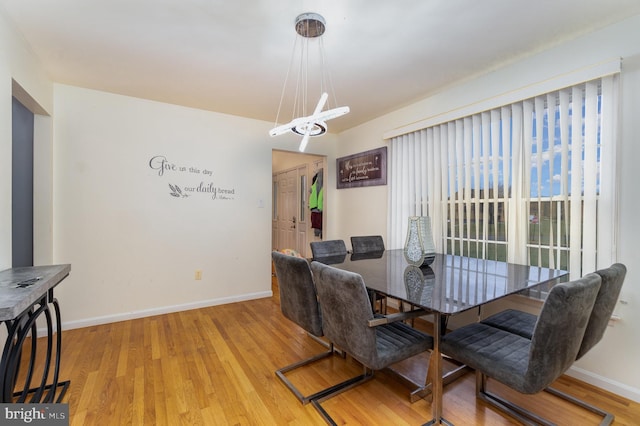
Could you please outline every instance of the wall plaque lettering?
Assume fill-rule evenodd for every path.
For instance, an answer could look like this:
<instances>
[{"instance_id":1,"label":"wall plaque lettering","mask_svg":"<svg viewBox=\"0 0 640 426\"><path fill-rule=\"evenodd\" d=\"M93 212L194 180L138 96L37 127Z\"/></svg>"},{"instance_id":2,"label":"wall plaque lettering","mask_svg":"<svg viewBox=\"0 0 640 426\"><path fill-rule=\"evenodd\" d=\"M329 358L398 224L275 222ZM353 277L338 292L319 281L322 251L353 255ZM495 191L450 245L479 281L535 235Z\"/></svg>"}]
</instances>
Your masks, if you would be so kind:
<instances>
[{"instance_id":1,"label":"wall plaque lettering","mask_svg":"<svg viewBox=\"0 0 640 426\"><path fill-rule=\"evenodd\" d=\"M387 146L336 159L337 181L337 189L380 185L387 185Z\"/></svg>"}]
</instances>

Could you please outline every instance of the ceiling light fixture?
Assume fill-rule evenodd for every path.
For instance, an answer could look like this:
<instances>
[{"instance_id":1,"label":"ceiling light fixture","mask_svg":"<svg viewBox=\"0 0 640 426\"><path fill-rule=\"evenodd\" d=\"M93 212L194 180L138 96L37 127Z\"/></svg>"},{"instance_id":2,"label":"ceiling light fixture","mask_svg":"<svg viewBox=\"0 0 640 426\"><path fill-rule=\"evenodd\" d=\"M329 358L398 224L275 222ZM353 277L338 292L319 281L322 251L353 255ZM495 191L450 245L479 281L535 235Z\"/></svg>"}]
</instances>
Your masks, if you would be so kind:
<instances>
[{"instance_id":1,"label":"ceiling light fixture","mask_svg":"<svg viewBox=\"0 0 640 426\"><path fill-rule=\"evenodd\" d=\"M268 132L272 137L284 134L290 131L299 135L303 136L299 149L303 153L310 137L323 135L327 130L326 121L346 114L350 111L348 106L338 107L323 111L329 97L328 92L330 90L335 101L335 96L330 76L327 69L322 38L326 28L325 18L316 13L303 13L296 18L295 23L296 39L291 60L283 88L276 118L275 127ZM292 120L284 125L277 125L279 119L290 73L294 65L295 57L299 58L297 64L298 68L292 112ZM307 109L309 96L309 84L310 76L314 71L318 73L319 87L319 99L312 113L308 115ZM309 49L314 43L318 50L318 57L309 54Z\"/></svg>"}]
</instances>

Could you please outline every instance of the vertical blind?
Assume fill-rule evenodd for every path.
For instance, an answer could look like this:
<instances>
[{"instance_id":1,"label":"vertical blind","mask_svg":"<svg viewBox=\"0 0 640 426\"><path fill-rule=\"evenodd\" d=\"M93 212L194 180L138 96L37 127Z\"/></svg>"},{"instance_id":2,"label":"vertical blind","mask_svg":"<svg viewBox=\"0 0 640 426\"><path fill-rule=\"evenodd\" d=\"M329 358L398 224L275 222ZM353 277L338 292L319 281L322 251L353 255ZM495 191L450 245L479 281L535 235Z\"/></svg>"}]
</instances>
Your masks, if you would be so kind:
<instances>
[{"instance_id":1,"label":"vertical blind","mask_svg":"<svg viewBox=\"0 0 640 426\"><path fill-rule=\"evenodd\" d=\"M405 242L408 216L428 215L431 219L436 248L439 252L566 269L570 270L572 279L615 261L616 209L616 158L618 91L618 73L391 138L389 153L389 192L388 238L390 248L401 248Z\"/></svg>"}]
</instances>

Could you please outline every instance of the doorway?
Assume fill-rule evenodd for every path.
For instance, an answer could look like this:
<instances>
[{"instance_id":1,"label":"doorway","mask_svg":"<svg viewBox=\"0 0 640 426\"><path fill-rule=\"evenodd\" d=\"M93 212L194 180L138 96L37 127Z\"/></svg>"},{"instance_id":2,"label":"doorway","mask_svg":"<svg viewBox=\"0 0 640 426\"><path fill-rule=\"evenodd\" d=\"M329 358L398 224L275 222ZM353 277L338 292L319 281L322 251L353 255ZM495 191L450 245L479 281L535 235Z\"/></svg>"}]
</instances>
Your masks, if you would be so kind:
<instances>
[{"instance_id":1,"label":"doorway","mask_svg":"<svg viewBox=\"0 0 640 426\"><path fill-rule=\"evenodd\" d=\"M31 95L14 80L12 80L12 229L12 266L22 266L52 264L53 260L53 133L52 117Z\"/></svg>"},{"instance_id":2,"label":"doorway","mask_svg":"<svg viewBox=\"0 0 640 426\"><path fill-rule=\"evenodd\" d=\"M34 201L34 114L13 96L12 101L12 267L34 266Z\"/></svg>"},{"instance_id":3,"label":"doorway","mask_svg":"<svg viewBox=\"0 0 640 426\"><path fill-rule=\"evenodd\" d=\"M273 175L272 184L273 205L272 218L272 246L273 250L294 249L305 257L311 257L309 242L320 240L321 236L318 231L312 227L309 205L309 196L311 189L311 178L320 170L326 171L326 157L321 156L274 150L272 156L272 171ZM327 220L323 219L322 228Z\"/></svg>"}]
</instances>

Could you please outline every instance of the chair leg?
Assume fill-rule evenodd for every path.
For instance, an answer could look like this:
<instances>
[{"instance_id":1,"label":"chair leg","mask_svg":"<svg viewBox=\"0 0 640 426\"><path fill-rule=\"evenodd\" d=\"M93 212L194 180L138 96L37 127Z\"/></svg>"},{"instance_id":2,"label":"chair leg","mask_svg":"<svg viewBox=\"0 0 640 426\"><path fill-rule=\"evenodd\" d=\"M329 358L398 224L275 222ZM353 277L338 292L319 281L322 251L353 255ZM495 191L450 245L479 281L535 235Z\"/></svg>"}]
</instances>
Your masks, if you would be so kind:
<instances>
[{"instance_id":1,"label":"chair leg","mask_svg":"<svg viewBox=\"0 0 640 426\"><path fill-rule=\"evenodd\" d=\"M312 334L307 332L307 336L311 338L323 346L328 349L333 349L334 353L339 354L342 358L346 358L346 353L340 349L334 346L329 342L323 339Z\"/></svg>"},{"instance_id":2,"label":"chair leg","mask_svg":"<svg viewBox=\"0 0 640 426\"><path fill-rule=\"evenodd\" d=\"M310 395L306 396L301 393L284 374L298 368L315 362L333 355L335 351L333 344L329 343L328 346L329 350L325 352L316 355L283 367L275 371L277 376L297 398L302 404L306 404L315 398L318 398L332 393L337 391L352 384L353 378L337 384L325 389L316 392ZM323 341L321 343L327 343Z\"/></svg>"},{"instance_id":3,"label":"chair leg","mask_svg":"<svg viewBox=\"0 0 640 426\"><path fill-rule=\"evenodd\" d=\"M541 417L536 414L506 400L486 390L486 376L480 372L476 370L476 394L478 398L497 408L522 422L524 425L538 425L553 426L553 423ZM604 416L600 424L602 426L610 425L614 419L614 415L558 390L551 388L546 388L545 391L599 415Z\"/></svg>"},{"instance_id":4,"label":"chair leg","mask_svg":"<svg viewBox=\"0 0 640 426\"><path fill-rule=\"evenodd\" d=\"M570 402L603 417L603 420L601 421L600 426L607 426L611 424L615 418L614 414L603 410L586 402L575 397L553 388L549 387L545 389L545 391Z\"/></svg>"},{"instance_id":5,"label":"chair leg","mask_svg":"<svg viewBox=\"0 0 640 426\"><path fill-rule=\"evenodd\" d=\"M387 313L387 299L386 297L382 297L380 300L382 314L386 315Z\"/></svg>"},{"instance_id":6,"label":"chair leg","mask_svg":"<svg viewBox=\"0 0 640 426\"><path fill-rule=\"evenodd\" d=\"M486 402L490 405L519 420L523 424L529 426L535 426L539 425L550 426L555 426L555 424L547 421L539 416L520 407L490 392L486 391L478 394L478 398Z\"/></svg>"},{"instance_id":7,"label":"chair leg","mask_svg":"<svg viewBox=\"0 0 640 426\"><path fill-rule=\"evenodd\" d=\"M349 389L365 382L373 378L374 371L364 366L364 371L362 375L357 376L343 383L348 383L348 384L333 392L313 398L311 402L314 407L325 421L330 425L335 426L337 425L333 419L326 410L322 407L321 403L334 396Z\"/></svg>"},{"instance_id":8,"label":"chair leg","mask_svg":"<svg viewBox=\"0 0 640 426\"><path fill-rule=\"evenodd\" d=\"M369 291L369 296L372 309L374 313L386 314L387 312L386 299L385 295L378 298L378 293L374 291ZM379 310L378 307L378 301L379 303Z\"/></svg>"},{"instance_id":9,"label":"chair leg","mask_svg":"<svg viewBox=\"0 0 640 426\"><path fill-rule=\"evenodd\" d=\"M482 373L480 371L476 370L476 396L478 396L486 391L486 376Z\"/></svg>"},{"instance_id":10,"label":"chair leg","mask_svg":"<svg viewBox=\"0 0 640 426\"><path fill-rule=\"evenodd\" d=\"M431 395L432 387L430 380L431 372L427 371L426 379L424 384L416 382L415 380L391 367L388 367L383 370L392 376L406 386L412 389L410 392L409 397L410 402L413 403L421 399L425 399ZM444 374L442 378L443 386L446 386L452 383L471 371L469 367L463 364L459 364L454 369ZM455 360L451 360L452 362L456 362Z\"/></svg>"},{"instance_id":11,"label":"chair leg","mask_svg":"<svg viewBox=\"0 0 640 426\"><path fill-rule=\"evenodd\" d=\"M404 322L412 327L416 326L415 325L415 318L409 318L411 319L404 320ZM405 312L405 304L403 301L399 301L399 305L398 310L400 312ZM408 311L412 310L417 309L415 305L413 305L409 304L409 308Z\"/></svg>"}]
</instances>

